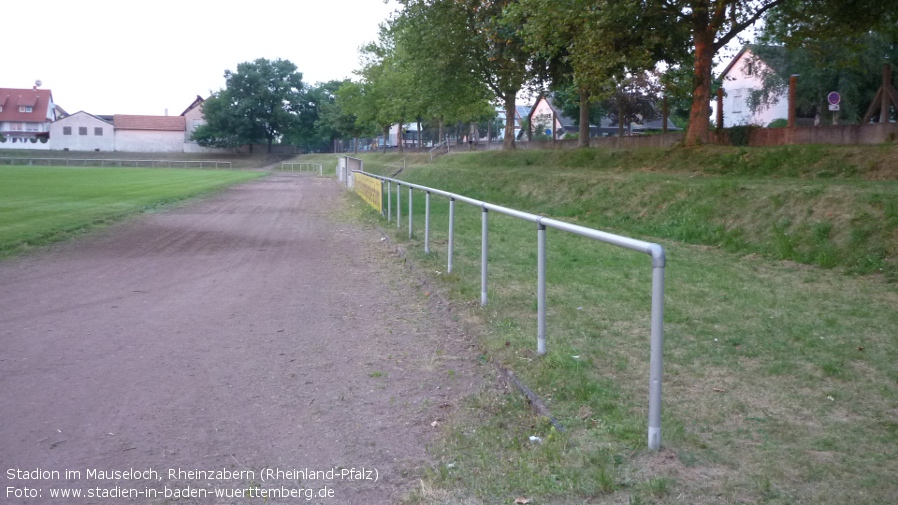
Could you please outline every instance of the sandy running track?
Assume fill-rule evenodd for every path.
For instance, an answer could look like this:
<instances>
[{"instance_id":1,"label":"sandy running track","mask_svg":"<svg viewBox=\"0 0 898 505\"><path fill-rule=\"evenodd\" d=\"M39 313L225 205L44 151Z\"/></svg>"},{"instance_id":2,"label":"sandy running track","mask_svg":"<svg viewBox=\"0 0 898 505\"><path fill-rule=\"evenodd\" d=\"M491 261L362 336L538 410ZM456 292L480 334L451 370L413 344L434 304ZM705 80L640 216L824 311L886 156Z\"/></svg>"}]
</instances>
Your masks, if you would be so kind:
<instances>
[{"instance_id":1,"label":"sandy running track","mask_svg":"<svg viewBox=\"0 0 898 505\"><path fill-rule=\"evenodd\" d=\"M427 298L376 234L328 217L344 203L341 189L328 179L280 174L237 186L217 196L160 213L143 215L126 223L31 256L0 263L0 478L3 484L0 503L167 503L189 486L197 494L176 503L279 503L370 504L393 503L416 482L416 473L427 461L426 445L438 430L431 423L444 417L479 377L467 340ZM139 492L131 498L50 498L51 489L69 488L104 495ZM278 474L272 482L264 469L326 471L335 468L338 475ZM260 499L260 489L297 489L301 497ZM226 473L168 475L169 470L242 472L235 477ZM326 486L334 495L307 501L308 488L317 493ZM24 487L40 490L40 498L15 497ZM215 488L231 495L214 499ZM340 475L342 468L366 471ZM145 473L116 475L132 469Z\"/></svg>"}]
</instances>

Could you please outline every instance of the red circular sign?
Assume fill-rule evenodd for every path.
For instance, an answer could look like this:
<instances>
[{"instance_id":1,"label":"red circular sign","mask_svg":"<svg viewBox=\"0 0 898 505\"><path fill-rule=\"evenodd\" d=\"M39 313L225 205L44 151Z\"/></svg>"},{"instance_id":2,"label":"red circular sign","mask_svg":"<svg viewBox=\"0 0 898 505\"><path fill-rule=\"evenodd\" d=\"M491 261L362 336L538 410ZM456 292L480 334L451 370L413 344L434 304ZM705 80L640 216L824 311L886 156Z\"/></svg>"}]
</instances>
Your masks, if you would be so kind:
<instances>
[{"instance_id":1,"label":"red circular sign","mask_svg":"<svg viewBox=\"0 0 898 505\"><path fill-rule=\"evenodd\" d=\"M829 104L834 105L836 105L840 103L841 99L840 94L837 92L830 92L827 97Z\"/></svg>"}]
</instances>

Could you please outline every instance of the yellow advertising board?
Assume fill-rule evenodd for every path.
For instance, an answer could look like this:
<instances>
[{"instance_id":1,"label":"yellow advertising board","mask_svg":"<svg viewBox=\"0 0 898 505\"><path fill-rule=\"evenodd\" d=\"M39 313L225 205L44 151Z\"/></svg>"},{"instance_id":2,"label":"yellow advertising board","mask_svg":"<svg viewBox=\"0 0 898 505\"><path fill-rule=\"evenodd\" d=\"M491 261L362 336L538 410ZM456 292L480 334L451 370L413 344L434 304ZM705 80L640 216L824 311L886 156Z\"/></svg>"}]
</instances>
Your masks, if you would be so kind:
<instances>
[{"instance_id":1,"label":"yellow advertising board","mask_svg":"<svg viewBox=\"0 0 898 505\"><path fill-rule=\"evenodd\" d=\"M365 175L358 172L353 173L354 179L354 190L360 195L362 199L369 203L373 208L382 213L382 184L380 180L370 176Z\"/></svg>"}]
</instances>

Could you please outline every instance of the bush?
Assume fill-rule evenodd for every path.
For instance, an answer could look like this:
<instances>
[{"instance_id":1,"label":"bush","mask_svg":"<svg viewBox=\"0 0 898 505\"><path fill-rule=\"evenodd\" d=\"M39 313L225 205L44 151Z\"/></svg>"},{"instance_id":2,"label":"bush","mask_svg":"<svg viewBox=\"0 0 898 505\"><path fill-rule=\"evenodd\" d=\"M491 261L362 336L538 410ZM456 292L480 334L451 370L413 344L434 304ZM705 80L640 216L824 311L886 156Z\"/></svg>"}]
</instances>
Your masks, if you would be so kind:
<instances>
[{"instance_id":1,"label":"bush","mask_svg":"<svg viewBox=\"0 0 898 505\"><path fill-rule=\"evenodd\" d=\"M734 126L726 129L727 137L731 145L738 146L748 146L750 141L751 133L757 127L753 125L741 125L739 126Z\"/></svg>"},{"instance_id":2,"label":"bush","mask_svg":"<svg viewBox=\"0 0 898 505\"><path fill-rule=\"evenodd\" d=\"M770 123L767 127L770 128L783 128L788 126L788 120L783 118L778 118Z\"/></svg>"}]
</instances>

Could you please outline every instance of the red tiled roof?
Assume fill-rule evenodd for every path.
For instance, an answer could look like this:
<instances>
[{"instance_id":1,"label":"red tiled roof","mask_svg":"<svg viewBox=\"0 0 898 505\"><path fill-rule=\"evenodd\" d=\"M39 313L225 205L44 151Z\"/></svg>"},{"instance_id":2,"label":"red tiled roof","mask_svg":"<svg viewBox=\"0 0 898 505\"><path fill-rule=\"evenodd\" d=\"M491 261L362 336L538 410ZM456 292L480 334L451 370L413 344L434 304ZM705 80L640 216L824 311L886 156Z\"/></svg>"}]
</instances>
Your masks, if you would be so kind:
<instances>
[{"instance_id":1,"label":"red tiled roof","mask_svg":"<svg viewBox=\"0 0 898 505\"><path fill-rule=\"evenodd\" d=\"M47 117L49 104L52 102L52 94L50 90L46 89L24 89L0 88L0 105L3 109L0 113L0 122L4 121L25 122L41 122L50 121ZM19 112L19 106L32 106L32 113Z\"/></svg>"},{"instance_id":2,"label":"red tiled roof","mask_svg":"<svg viewBox=\"0 0 898 505\"><path fill-rule=\"evenodd\" d=\"M113 122L115 130L144 130L167 131L186 131L186 126L185 118L182 116L155 116L133 115L121 115L117 114L113 116Z\"/></svg>"}]
</instances>

